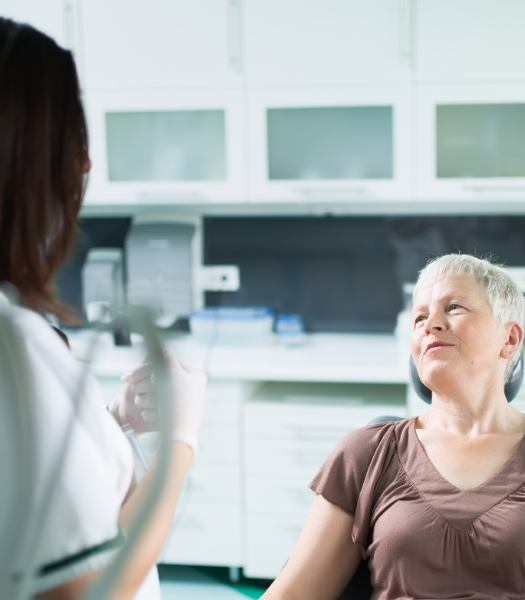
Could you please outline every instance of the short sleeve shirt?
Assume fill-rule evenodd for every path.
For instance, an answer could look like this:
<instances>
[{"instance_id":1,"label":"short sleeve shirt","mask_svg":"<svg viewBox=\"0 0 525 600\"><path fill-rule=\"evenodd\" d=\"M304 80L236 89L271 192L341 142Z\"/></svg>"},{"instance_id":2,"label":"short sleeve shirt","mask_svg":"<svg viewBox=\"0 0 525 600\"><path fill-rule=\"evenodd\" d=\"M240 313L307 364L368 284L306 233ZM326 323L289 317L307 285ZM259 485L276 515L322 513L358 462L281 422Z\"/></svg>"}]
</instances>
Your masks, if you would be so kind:
<instances>
[{"instance_id":1,"label":"short sleeve shirt","mask_svg":"<svg viewBox=\"0 0 525 600\"><path fill-rule=\"evenodd\" d=\"M363 558L368 558L375 600L422 599L487 600L523 600L525 596L525 437L517 446L508 460L482 484L470 490L461 491L441 476L428 457L415 431L415 417L392 423L372 425L352 432L342 441L327 460L311 483L312 489L354 517L352 540L359 546Z\"/></svg>"}]
</instances>

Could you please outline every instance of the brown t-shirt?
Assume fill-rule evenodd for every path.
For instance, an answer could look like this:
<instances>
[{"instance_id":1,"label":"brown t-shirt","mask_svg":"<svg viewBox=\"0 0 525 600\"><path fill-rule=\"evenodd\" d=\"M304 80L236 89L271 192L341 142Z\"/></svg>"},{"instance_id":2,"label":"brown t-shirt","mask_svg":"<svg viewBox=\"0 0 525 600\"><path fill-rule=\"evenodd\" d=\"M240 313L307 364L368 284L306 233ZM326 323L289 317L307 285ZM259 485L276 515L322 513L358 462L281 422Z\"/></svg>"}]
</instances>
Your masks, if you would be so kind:
<instances>
[{"instance_id":1,"label":"brown t-shirt","mask_svg":"<svg viewBox=\"0 0 525 600\"><path fill-rule=\"evenodd\" d=\"M355 517L351 539L360 547L363 558L368 558L375 600L423 599L472 600L525 600L525 436L502 467L484 483L470 490L461 491L441 476L428 457L415 432L415 417L391 423L366 426L347 435L328 458L310 485L313 490Z\"/></svg>"}]
</instances>

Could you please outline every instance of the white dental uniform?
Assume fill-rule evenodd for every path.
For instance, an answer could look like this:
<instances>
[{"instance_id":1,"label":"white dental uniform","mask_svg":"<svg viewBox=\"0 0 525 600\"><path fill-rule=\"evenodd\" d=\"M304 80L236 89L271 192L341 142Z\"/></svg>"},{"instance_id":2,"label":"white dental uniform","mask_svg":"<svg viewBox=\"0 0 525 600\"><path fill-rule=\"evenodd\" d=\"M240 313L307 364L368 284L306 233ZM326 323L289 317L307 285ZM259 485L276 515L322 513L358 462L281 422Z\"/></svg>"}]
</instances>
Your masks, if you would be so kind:
<instances>
[{"instance_id":1,"label":"white dental uniform","mask_svg":"<svg viewBox=\"0 0 525 600\"><path fill-rule=\"evenodd\" d=\"M49 589L82 575L106 567L124 541L117 524L119 512L130 485L133 471L132 453L128 441L104 406L100 389L94 378L88 375L82 389L81 409L72 422L73 403L78 394L78 384L85 368L74 358L65 344L42 317L30 310L15 308L13 321L18 334L22 336L27 364L11 356L7 330L0 330L0 383L0 597L16 597L17 577L24 568L23 559L18 555L20 542L30 514L40 503L43 488L58 457L65 430L71 427L71 438L59 477L54 483L52 500L45 514L40 542L36 544L34 561L39 571L31 589L35 593ZM13 387L22 377L33 384L32 399L16 398L27 415L21 422L28 426L34 446L30 466L22 460L23 437L13 409ZM155 567L149 574L135 599L154 600L160 598L160 588ZM0 294L0 303L6 304L6 297ZM20 487L25 480L29 487Z\"/></svg>"}]
</instances>

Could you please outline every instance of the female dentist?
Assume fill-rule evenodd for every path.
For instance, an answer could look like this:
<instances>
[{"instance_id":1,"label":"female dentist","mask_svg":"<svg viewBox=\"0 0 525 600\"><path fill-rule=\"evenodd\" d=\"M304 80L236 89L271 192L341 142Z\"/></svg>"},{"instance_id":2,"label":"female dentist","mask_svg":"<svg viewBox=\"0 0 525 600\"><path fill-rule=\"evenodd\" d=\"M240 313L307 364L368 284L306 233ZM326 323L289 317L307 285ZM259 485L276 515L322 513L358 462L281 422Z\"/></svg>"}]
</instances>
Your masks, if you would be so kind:
<instances>
[{"instance_id":1,"label":"female dentist","mask_svg":"<svg viewBox=\"0 0 525 600\"><path fill-rule=\"evenodd\" d=\"M73 418L71 441L59 480L55 482L54 501L45 519L43 538L36 552L37 577L32 583L31 594L42 600L74 599L82 597L113 560L148 489L155 472L155 464L138 485L132 485L132 452L119 426L125 422L143 430L154 426L149 411L151 396L151 373L147 364L127 376L127 388L120 403L114 407L119 424L104 407L95 381L88 380L82 390L82 409L75 415L72 405L82 368L72 357L66 345L41 315L48 312L71 322L72 312L56 298L53 280L75 241L76 222L82 202L85 176L90 167L86 127L75 65L71 53L32 27L0 17L0 280L17 289L21 306L12 308L13 320L23 344L34 384L34 397L27 399L35 426L35 499L39 496L64 429ZM174 381L172 454L167 481L156 508L111 597L160 599L160 591L155 565L168 534L183 481L190 466L197 443L206 386L205 375L189 370L173 357L171 361ZM8 534L13 529L9 513L22 499L15 497L17 475L25 469L19 456L7 447L11 435L7 418L9 404L7 363L0 358L0 541L3 556L9 556ZM11 570L0 583L0 596L16 598L20 566L14 559ZM0 303L11 304L6 296L0 295Z\"/></svg>"}]
</instances>

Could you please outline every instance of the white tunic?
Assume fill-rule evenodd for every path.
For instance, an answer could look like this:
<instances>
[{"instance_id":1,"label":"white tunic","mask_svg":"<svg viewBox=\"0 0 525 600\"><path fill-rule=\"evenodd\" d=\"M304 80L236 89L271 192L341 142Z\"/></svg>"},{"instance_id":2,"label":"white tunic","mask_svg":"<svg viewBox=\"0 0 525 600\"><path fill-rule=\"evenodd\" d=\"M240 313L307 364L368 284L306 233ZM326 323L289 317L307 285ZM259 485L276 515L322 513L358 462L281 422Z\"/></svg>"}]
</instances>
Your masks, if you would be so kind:
<instances>
[{"instance_id":1,"label":"white tunic","mask_svg":"<svg viewBox=\"0 0 525 600\"><path fill-rule=\"evenodd\" d=\"M104 406L101 391L93 377L87 376L79 392L79 385L85 369L72 355L64 343L43 318L29 310L17 308L12 315L17 335L21 337L25 351L21 359L15 351L16 345L8 340L9 328L0 326L0 585L3 597L15 597L17 577L24 568L24 555L20 555L20 547L30 516L41 503L42 493L52 467L61 453L60 447L67 429L71 429L71 436L60 475L54 483L52 501L41 522L43 527L40 542L30 540L35 552L34 563L38 568L38 575L32 587L33 593L46 590L78 576L102 568L108 564L124 540L117 524L120 509L130 485L133 469L132 453L128 441ZM154 569L149 575L136 598L147 600L161 598L158 577ZM32 388L31 398L20 397L20 382L30 384ZM73 403L81 392L81 410L72 420ZM30 459L23 456L24 440L33 442ZM6 300L2 294L0 300L5 306ZM14 593L5 594L10 588Z\"/></svg>"}]
</instances>

